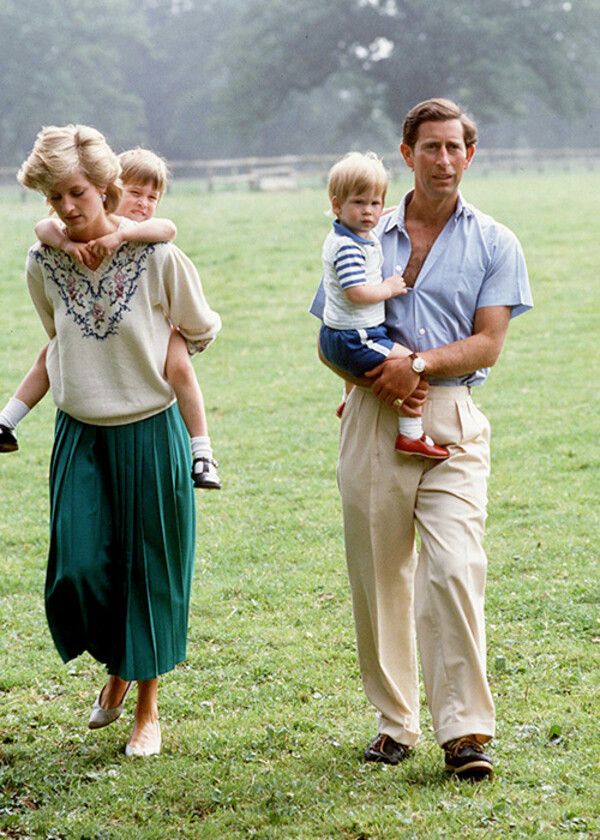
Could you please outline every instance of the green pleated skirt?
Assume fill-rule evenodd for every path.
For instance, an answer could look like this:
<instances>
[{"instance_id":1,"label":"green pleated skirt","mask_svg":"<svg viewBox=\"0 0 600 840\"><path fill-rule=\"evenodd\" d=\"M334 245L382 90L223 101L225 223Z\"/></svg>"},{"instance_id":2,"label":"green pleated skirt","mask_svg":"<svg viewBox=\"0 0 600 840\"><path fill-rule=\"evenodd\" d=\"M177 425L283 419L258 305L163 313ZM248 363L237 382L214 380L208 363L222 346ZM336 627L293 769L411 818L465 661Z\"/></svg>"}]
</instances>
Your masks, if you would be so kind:
<instances>
[{"instance_id":1,"label":"green pleated skirt","mask_svg":"<svg viewBox=\"0 0 600 840\"><path fill-rule=\"evenodd\" d=\"M45 594L46 613L54 644L65 663L85 651L107 666L107 671L126 680L150 679L168 671L185 658L190 594L195 550L195 506L190 471L189 439L176 405L146 420L119 426L94 426L80 422L58 410L50 476L50 542Z\"/></svg>"}]
</instances>

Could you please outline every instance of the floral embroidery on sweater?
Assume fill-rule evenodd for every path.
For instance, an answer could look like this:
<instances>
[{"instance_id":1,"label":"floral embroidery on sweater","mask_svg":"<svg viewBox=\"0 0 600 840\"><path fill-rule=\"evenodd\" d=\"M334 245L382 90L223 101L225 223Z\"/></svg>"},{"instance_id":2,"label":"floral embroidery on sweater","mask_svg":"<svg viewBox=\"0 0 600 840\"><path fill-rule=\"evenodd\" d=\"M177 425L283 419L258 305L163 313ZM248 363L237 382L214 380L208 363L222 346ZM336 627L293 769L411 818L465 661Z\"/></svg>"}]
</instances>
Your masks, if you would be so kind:
<instances>
[{"instance_id":1,"label":"floral embroidery on sweater","mask_svg":"<svg viewBox=\"0 0 600 840\"><path fill-rule=\"evenodd\" d=\"M65 253L46 246L33 250L33 256L44 270L48 279L55 284L68 313L81 329L84 336L101 340L118 333L118 326L130 308L129 303L137 291L139 279L149 255L155 250L155 245L146 245L141 249L139 244L127 243L118 249L103 272L92 279Z\"/></svg>"}]
</instances>

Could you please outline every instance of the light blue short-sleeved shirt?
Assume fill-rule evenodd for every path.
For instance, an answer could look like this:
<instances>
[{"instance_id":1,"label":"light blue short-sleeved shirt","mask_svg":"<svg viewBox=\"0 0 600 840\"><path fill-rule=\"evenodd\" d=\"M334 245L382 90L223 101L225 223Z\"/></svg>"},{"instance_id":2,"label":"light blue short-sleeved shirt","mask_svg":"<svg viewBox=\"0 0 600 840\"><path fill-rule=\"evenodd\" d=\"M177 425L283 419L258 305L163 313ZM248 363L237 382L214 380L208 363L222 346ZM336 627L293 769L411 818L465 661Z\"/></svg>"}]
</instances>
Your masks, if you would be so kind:
<instances>
[{"instance_id":1,"label":"light blue short-sleeved shirt","mask_svg":"<svg viewBox=\"0 0 600 840\"><path fill-rule=\"evenodd\" d=\"M387 300L385 325L391 338L417 352L439 347L472 336L476 309L488 306L511 306L511 318L531 309L533 304L524 256L519 241L509 229L465 202L459 194L456 209L430 250L414 285L406 294ZM387 277L407 266L411 252L411 244L405 225L405 208L412 193L408 193L395 212L382 218L375 232L380 238L384 255L383 276ZM434 385L476 385L484 382L490 369L478 370L459 378L429 380ZM318 317L322 316L324 298L322 283L309 310Z\"/></svg>"}]
</instances>

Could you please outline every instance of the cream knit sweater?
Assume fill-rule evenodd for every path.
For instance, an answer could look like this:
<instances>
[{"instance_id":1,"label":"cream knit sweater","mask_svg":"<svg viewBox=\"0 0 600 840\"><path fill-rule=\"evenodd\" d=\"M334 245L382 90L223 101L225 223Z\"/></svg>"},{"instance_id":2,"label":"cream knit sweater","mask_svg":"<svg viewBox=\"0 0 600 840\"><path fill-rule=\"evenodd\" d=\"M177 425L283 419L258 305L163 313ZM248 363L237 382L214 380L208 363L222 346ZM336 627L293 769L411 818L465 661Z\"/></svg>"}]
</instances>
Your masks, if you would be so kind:
<instances>
[{"instance_id":1,"label":"cream knit sweater","mask_svg":"<svg viewBox=\"0 0 600 840\"><path fill-rule=\"evenodd\" d=\"M27 277L30 294L50 340L46 363L53 397L58 408L82 422L99 425L119 425L144 419L165 410L175 401L175 394L163 374L172 324L187 338L190 352L204 350L221 329L220 316L207 305L197 271L191 261L172 243L127 243L93 271L74 263L67 254L38 243L30 249L27 260Z\"/></svg>"}]
</instances>

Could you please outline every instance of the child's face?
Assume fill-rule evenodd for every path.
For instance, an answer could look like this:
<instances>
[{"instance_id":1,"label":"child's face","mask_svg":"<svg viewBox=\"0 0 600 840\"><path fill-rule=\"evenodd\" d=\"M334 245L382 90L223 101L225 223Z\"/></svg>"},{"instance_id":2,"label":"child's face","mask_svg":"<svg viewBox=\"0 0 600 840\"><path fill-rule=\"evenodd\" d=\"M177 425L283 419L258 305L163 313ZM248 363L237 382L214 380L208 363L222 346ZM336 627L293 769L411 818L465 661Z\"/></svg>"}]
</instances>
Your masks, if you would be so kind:
<instances>
[{"instance_id":1,"label":"child's face","mask_svg":"<svg viewBox=\"0 0 600 840\"><path fill-rule=\"evenodd\" d=\"M341 204L334 195L332 202L332 208L336 216L341 223L356 234L364 236L370 232L377 224L383 211L383 195L380 191L370 190L363 193L351 194Z\"/></svg>"},{"instance_id":2,"label":"child's face","mask_svg":"<svg viewBox=\"0 0 600 840\"><path fill-rule=\"evenodd\" d=\"M161 197L160 193L154 186L152 182L143 183L129 182L123 184L123 194L117 210L117 214L139 222L152 218Z\"/></svg>"}]
</instances>

